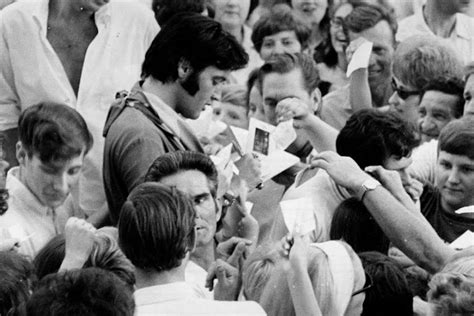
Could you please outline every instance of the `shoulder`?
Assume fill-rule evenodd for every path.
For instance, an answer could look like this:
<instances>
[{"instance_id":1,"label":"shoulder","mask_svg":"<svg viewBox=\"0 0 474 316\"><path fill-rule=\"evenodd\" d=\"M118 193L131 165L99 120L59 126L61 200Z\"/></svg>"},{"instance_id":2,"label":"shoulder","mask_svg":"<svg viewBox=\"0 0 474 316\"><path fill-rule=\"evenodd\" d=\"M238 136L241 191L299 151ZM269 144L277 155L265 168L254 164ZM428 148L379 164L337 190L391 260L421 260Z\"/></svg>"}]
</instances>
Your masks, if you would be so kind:
<instances>
[{"instance_id":1,"label":"shoulder","mask_svg":"<svg viewBox=\"0 0 474 316\"><path fill-rule=\"evenodd\" d=\"M396 34L396 38L397 42L400 42L411 36L415 34L414 31L424 24L424 22L422 19L422 15L416 14L415 14L402 19L398 24L398 29Z\"/></svg>"},{"instance_id":2,"label":"shoulder","mask_svg":"<svg viewBox=\"0 0 474 316\"><path fill-rule=\"evenodd\" d=\"M2 16L1 20L0 20L3 24L8 25L12 23L15 24L21 22L25 22L27 19L32 21L33 13L39 9L39 3L33 3L25 1L18 1L11 4L6 7L0 11Z\"/></svg>"},{"instance_id":3,"label":"shoulder","mask_svg":"<svg viewBox=\"0 0 474 316\"><path fill-rule=\"evenodd\" d=\"M124 26L129 25L133 25L137 24L137 28L138 27L149 24L150 23L157 24L152 10L148 8L142 3L135 1L125 0L127 1L113 1L109 2L110 9L112 17L118 21Z\"/></svg>"}]
</instances>

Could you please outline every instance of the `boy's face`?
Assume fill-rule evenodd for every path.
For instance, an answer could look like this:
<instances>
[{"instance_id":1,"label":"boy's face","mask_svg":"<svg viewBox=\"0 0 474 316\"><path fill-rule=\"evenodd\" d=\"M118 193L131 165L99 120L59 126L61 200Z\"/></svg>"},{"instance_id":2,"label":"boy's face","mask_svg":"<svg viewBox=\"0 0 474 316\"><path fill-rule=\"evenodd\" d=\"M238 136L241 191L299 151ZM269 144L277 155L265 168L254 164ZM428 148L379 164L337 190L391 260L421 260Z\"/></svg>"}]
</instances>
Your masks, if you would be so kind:
<instances>
[{"instance_id":1,"label":"boy's face","mask_svg":"<svg viewBox=\"0 0 474 316\"><path fill-rule=\"evenodd\" d=\"M213 107L213 113L214 119L219 120L225 123L230 126L238 127L244 129L248 129L249 119L247 115L247 111L245 107L227 102L214 101L212 105Z\"/></svg>"},{"instance_id":2,"label":"boy's face","mask_svg":"<svg viewBox=\"0 0 474 316\"><path fill-rule=\"evenodd\" d=\"M441 150L439 153L436 176L438 180L438 188L441 194L441 202L444 209L451 212L465 206L474 205L474 160L466 156L451 154Z\"/></svg>"},{"instance_id":3,"label":"boy's face","mask_svg":"<svg viewBox=\"0 0 474 316\"><path fill-rule=\"evenodd\" d=\"M42 204L51 208L56 208L62 205L71 191L73 186L77 184L83 164L84 158L84 151L79 155L67 160L62 160L45 163L40 160L38 155L34 154L29 157L26 153L20 160L20 181L27 186L29 190L33 193Z\"/></svg>"}]
</instances>

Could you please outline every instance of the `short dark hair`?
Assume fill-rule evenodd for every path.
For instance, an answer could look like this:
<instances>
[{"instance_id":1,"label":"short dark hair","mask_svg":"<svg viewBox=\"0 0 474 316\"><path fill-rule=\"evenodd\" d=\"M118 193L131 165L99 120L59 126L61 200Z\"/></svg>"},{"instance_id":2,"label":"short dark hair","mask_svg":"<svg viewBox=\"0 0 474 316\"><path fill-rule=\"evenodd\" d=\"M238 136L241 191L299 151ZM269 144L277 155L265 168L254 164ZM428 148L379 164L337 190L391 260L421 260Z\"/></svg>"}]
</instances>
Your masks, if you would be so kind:
<instances>
[{"instance_id":1,"label":"short dark hair","mask_svg":"<svg viewBox=\"0 0 474 316\"><path fill-rule=\"evenodd\" d=\"M118 246L117 242L111 237L103 233L98 233L95 238L93 247L87 260L84 264L84 268L91 267L97 267L112 272L117 276L133 290L135 283L134 267L122 252ZM34 260L37 278L41 279L49 274L58 272L65 256L65 238L63 234L59 234L52 239L38 252Z\"/></svg>"},{"instance_id":2,"label":"short dark hair","mask_svg":"<svg viewBox=\"0 0 474 316\"><path fill-rule=\"evenodd\" d=\"M283 4L279 4L272 7L269 12L261 16L259 20L254 25L251 38L255 48L259 52L260 52L263 41L266 36L270 36L285 31L294 31L298 40L303 48L306 48L311 34L311 27L303 20L287 5Z\"/></svg>"},{"instance_id":3,"label":"short dark hair","mask_svg":"<svg viewBox=\"0 0 474 316\"><path fill-rule=\"evenodd\" d=\"M367 251L376 251L387 254L388 252L390 241L370 214L364 204L355 198L349 198L341 203L336 209L331 223L330 232L330 240L337 240L342 239L350 245L356 253Z\"/></svg>"},{"instance_id":4,"label":"short dark hair","mask_svg":"<svg viewBox=\"0 0 474 316\"><path fill-rule=\"evenodd\" d=\"M200 14L206 9L205 0L162 0L158 1L154 0L152 4L152 8L155 13L155 17L160 26L163 26L168 21L175 15L181 12L192 12Z\"/></svg>"},{"instance_id":5,"label":"short dark hair","mask_svg":"<svg viewBox=\"0 0 474 316\"><path fill-rule=\"evenodd\" d=\"M336 149L338 153L343 156L348 156L354 159L359 166L363 169L368 166L375 165L383 165L390 156L405 157L419 144L419 137L415 127L411 124L403 119L398 113L392 112L384 112L374 109L365 109L354 113L349 119L338 135L336 141Z\"/></svg>"},{"instance_id":6,"label":"short dark hair","mask_svg":"<svg viewBox=\"0 0 474 316\"><path fill-rule=\"evenodd\" d=\"M303 82L306 90L311 94L318 86L320 82L320 77L317 69L316 64L312 58L305 54L299 53L292 54L288 53L278 54L268 61L260 68L259 77L259 82L261 93L263 88L263 82L266 75L273 73L285 74L297 69L301 70Z\"/></svg>"},{"instance_id":7,"label":"short dark hair","mask_svg":"<svg viewBox=\"0 0 474 316\"><path fill-rule=\"evenodd\" d=\"M220 23L199 14L189 13L179 13L170 19L164 26L152 42L150 47L146 53L144 62L142 68L142 77L151 77L164 83L174 82L178 77L178 66L180 62L184 60L190 63L190 65L195 73L199 73L207 67L212 66L222 70L236 70L245 66L248 61L248 55L242 47L232 35L224 31Z\"/></svg>"},{"instance_id":8,"label":"short dark hair","mask_svg":"<svg viewBox=\"0 0 474 316\"><path fill-rule=\"evenodd\" d=\"M436 78L428 83L422 90L421 99L422 99L424 94L428 91L436 91L455 96L457 97L457 102L453 105L451 105L451 109L453 113L455 118L459 118L463 115L464 107L464 99L463 95L464 91L464 85L463 81L458 78Z\"/></svg>"},{"instance_id":9,"label":"short dark hair","mask_svg":"<svg viewBox=\"0 0 474 316\"><path fill-rule=\"evenodd\" d=\"M381 6L377 5L366 4L362 4L355 7L352 11L345 19L345 25L351 32L359 33L372 27L373 27L381 21L385 21L388 23L393 35L393 41L395 41L395 35L397 31L398 25L395 17L392 12Z\"/></svg>"},{"instance_id":10,"label":"short dark hair","mask_svg":"<svg viewBox=\"0 0 474 316\"><path fill-rule=\"evenodd\" d=\"M60 160L67 160L79 155L83 152L87 153L93 145L93 138L82 116L74 109L66 105L48 102L44 102L29 107L22 112L19 118L18 128L19 132L19 139L30 157L34 154L39 156L40 160L45 163Z\"/></svg>"},{"instance_id":11,"label":"short dark hair","mask_svg":"<svg viewBox=\"0 0 474 316\"><path fill-rule=\"evenodd\" d=\"M26 306L27 315L31 316L40 315L49 315L53 316L66 315L78 315L82 316L91 315L103 316L114 315L132 316L134 313L135 305L132 291L128 286L112 273L98 268L87 268L78 270L71 270L61 273L48 275L40 282L38 288L32 295Z\"/></svg>"},{"instance_id":12,"label":"short dark hair","mask_svg":"<svg viewBox=\"0 0 474 316\"><path fill-rule=\"evenodd\" d=\"M183 171L193 170L197 170L203 173L209 181L211 194L215 199L217 194L218 176L217 170L211 159L206 155L202 153L190 151L177 151L173 152L170 152L160 156L153 162L145 176L145 181L150 182L158 182L165 177L176 174Z\"/></svg>"},{"instance_id":13,"label":"short dark hair","mask_svg":"<svg viewBox=\"0 0 474 316\"><path fill-rule=\"evenodd\" d=\"M402 268L395 260L387 256L377 252L364 252L358 254L364 267L365 272L372 278L373 287L366 291L366 295L363 306L362 316L389 315L387 316L409 315L413 315L413 297Z\"/></svg>"},{"instance_id":14,"label":"short dark hair","mask_svg":"<svg viewBox=\"0 0 474 316\"><path fill-rule=\"evenodd\" d=\"M33 266L29 260L24 256L13 251L0 251L0 315L9 315L9 312L17 310L24 303L28 300L31 291L35 285L36 279Z\"/></svg>"},{"instance_id":15,"label":"short dark hair","mask_svg":"<svg viewBox=\"0 0 474 316\"><path fill-rule=\"evenodd\" d=\"M458 155L467 156L469 159L474 160L474 118L468 117L463 117L463 118L452 121L445 126L441 131L440 135L438 139L438 151L444 151L454 155Z\"/></svg>"},{"instance_id":16,"label":"short dark hair","mask_svg":"<svg viewBox=\"0 0 474 316\"><path fill-rule=\"evenodd\" d=\"M131 192L127 200L122 207L118 224L119 236L119 243L123 251L136 267L143 270L160 272L170 270L180 265L187 252L191 251L194 246L195 238L195 220L196 214L191 200L174 188L169 187L153 182L147 182L139 185Z\"/></svg>"}]
</instances>

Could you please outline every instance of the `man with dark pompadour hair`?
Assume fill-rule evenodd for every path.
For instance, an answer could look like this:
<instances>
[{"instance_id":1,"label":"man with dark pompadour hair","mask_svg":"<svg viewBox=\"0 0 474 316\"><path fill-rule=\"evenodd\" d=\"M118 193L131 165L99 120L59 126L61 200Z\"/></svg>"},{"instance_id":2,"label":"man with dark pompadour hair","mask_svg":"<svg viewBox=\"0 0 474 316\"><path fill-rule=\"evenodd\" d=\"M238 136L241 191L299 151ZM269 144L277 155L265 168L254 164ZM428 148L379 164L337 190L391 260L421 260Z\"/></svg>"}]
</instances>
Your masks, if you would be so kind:
<instances>
[{"instance_id":1,"label":"man with dark pompadour hair","mask_svg":"<svg viewBox=\"0 0 474 316\"><path fill-rule=\"evenodd\" d=\"M117 223L120 209L128 194L135 186L142 182L145 174L154 159L167 152L179 150L190 150L203 152L201 145L183 118L197 119L207 103L208 104L220 85L226 81L231 71L242 68L248 62L248 56L234 37L222 29L219 23L201 15L189 13L179 13L169 20L154 40L146 54L142 69L142 80L137 84L126 98L112 106L105 127L104 181L112 222Z\"/></svg>"}]
</instances>

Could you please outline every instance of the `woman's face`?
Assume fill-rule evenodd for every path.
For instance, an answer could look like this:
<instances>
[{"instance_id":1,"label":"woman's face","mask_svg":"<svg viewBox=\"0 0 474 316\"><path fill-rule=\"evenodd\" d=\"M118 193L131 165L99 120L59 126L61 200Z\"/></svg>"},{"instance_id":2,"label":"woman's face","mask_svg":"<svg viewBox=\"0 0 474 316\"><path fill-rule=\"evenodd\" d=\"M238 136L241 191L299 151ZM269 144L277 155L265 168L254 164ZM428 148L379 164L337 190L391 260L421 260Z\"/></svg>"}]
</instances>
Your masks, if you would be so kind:
<instances>
[{"instance_id":1,"label":"woman's face","mask_svg":"<svg viewBox=\"0 0 474 316\"><path fill-rule=\"evenodd\" d=\"M224 25L235 27L242 27L244 23L248 16L250 7L250 0L214 0L215 6L215 20L219 22Z\"/></svg>"},{"instance_id":2,"label":"woman's face","mask_svg":"<svg viewBox=\"0 0 474 316\"><path fill-rule=\"evenodd\" d=\"M292 0L291 4L296 13L302 17L302 18L313 26L318 26L322 20L328 8L328 0Z\"/></svg>"},{"instance_id":3,"label":"woman's face","mask_svg":"<svg viewBox=\"0 0 474 316\"><path fill-rule=\"evenodd\" d=\"M352 5L348 3L341 5L334 13L334 15L331 20L330 29L330 35L331 43L337 53L344 53L345 49L349 45L349 40L346 34L345 34L343 26L345 17L350 14L353 9Z\"/></svg>"}]
</instances>

